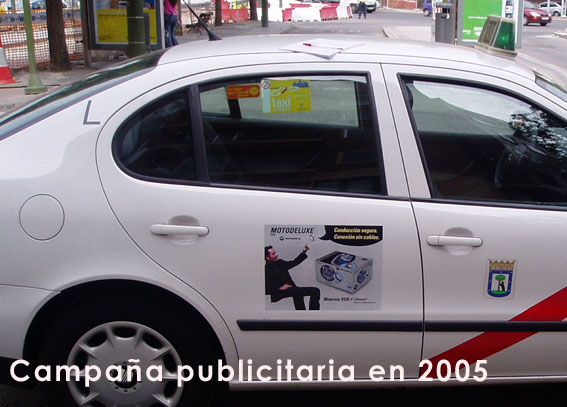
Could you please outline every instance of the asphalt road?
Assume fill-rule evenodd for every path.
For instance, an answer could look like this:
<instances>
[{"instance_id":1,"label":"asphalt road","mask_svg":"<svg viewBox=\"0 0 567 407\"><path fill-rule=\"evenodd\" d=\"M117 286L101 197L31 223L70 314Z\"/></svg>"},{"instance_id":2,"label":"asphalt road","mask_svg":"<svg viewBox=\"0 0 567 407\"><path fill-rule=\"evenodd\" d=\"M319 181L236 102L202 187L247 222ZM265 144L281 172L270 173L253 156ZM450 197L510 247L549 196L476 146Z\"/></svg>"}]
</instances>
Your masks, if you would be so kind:
<instances>
[{"instance_id":1,"label":"asphalt road","mask_svg":"<svg viewBox=\"0 0 567 407\"><path fill-rule=\"evenodd\" d=\"M548 400L563 400L564 384L538 385L497 385L480 387L476 386L454 387L446 386L427 389L423 388L410 388L367 390L341 390L281 392L277 391L247 392L232 392L220 395L212 407L283 407L326 406L333 407L365 404L369 406L375 406L385 403L401 406L440 407L476 407L480 405L484 407L510 405L522 407L540 405ZM38 389L26 390L17 389L0 386L0 407L47 407L46 403Z\"/></svg>"},{"instance_id":2,"label":"asphalt road","mask_svg":"<svg viewBox=\"0 0 567 407\"><path fill-rule=\"evenodd\" d=\"M431 17L425 17L419 12L400 12L379 10L368 14L366 19L355 18L347 20L297 23L292 33L297 34L304 33L308 34L317 33L335 33L343 35L355 35L383 37L382 27L386 26L395 27L431 27L433 21ZM555 18L550 24L544 27L537 25L522 26L522 45L517 51L523 55L531 58L535 61L541 61L567 71L567 39L557 37L552 34L557 31L563 31L567 29L567 19Z\"/></svg>"}]
</instances>

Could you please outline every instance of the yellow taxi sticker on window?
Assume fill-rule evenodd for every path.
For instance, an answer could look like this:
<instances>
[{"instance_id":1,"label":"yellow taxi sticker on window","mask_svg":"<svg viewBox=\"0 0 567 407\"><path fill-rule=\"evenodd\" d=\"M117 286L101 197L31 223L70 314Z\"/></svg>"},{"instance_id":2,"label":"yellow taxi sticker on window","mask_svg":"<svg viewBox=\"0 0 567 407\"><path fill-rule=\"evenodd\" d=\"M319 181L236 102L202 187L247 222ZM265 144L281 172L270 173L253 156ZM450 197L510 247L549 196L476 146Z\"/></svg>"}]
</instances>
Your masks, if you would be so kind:
<instances>
[{"instance_id":1,"label":"yellow taxi sticker on window","mask_svg":"<svg viewBox=\"0 0 567 407\"><path fill-rule=\"evenodd\" d=\"M311 112L311 88L310 80L302 79L291 79L289 80L263 80L261 83L262 91L263 113L286 113Z\"/></svg>"},{"instance_id":2,"label":"yellow taxi sticker on window","mask_svg":"<svg viewBox=\"0 0 567 407\"><path fill-rule=\"evenodd\" d=\"M260 86L256 84L246 84L242 85L232 85L227 87L226 89L227 99L255 98L260 97Z\"/></svg>"}]
</instances>

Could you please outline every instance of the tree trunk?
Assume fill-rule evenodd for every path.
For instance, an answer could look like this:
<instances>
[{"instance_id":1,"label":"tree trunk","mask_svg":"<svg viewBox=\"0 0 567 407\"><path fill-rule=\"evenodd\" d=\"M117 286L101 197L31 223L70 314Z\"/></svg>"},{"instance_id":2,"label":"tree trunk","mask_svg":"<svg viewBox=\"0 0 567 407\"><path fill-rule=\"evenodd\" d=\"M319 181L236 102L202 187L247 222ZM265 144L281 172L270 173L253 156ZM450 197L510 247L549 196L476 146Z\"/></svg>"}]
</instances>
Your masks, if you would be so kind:
<instances>
[{"instance_id":1,"label":"tree trunk","mask_svg":"<svg viewBox=\"0 0 567 407\"><path fill-rule=\"evenodd\" d=\"M250 4L250 20L253 21L258 21L257 8L257 1L255 0L249 0Z\"/></svg>"},{"instance_id":2,"label":"tree trunk","mask_svg":"<svg viewBox=\"0 0 567 407\"><path fill-rule=\"evenodd\" d=\"M65 39L64 21L63 14L62 0L46 0L47 26L50 56L50 65L52 70L57 71L62 71L71 70L71 65L68 51Z\"/></svg>"},{"instance_id":3,"label":"tree trunk","mask_svg":"<svg viewBox=\"0 0 567 407\"><path fill-rule=\"evenodd\" d=\"M222 24L222 0L215 0L215 26L221 26Z\"/></svg>"}]
</instances>

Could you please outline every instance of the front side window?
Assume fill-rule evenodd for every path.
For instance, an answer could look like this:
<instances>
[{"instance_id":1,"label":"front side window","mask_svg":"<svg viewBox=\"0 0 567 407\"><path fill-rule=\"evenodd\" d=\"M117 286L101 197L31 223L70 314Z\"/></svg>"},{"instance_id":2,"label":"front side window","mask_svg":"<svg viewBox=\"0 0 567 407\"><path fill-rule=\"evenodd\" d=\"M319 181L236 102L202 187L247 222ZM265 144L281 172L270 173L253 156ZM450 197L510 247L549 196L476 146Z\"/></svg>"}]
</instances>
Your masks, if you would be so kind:
<instances>
[{"instance_id":1,"label":"front side window","mask_svg":"<svg viewBox=\"0 0 567 407\"><path fill-rule=\"evenodd\" d=\"M369 87L366 76L312 76L299 75L288 77L266 77L219 83L200 87L200 92L209 179L212 183L366 194L385 194L382 166L377 140L377 129L374 124Z\"/></svg>"},{"instance_id":2,"label":"front side window","mask_svg":"<svg viewBox=\"0 0 567 407\"><path fill-rule=\"evenodd\" d=\"M567 205L567 123L536 105L514 96L495 90L462 84L437 82L429 80L406 79L404 83L409 106L414 119L433 198L476 200L543 205Z\"/></svg>"}]
</instances>

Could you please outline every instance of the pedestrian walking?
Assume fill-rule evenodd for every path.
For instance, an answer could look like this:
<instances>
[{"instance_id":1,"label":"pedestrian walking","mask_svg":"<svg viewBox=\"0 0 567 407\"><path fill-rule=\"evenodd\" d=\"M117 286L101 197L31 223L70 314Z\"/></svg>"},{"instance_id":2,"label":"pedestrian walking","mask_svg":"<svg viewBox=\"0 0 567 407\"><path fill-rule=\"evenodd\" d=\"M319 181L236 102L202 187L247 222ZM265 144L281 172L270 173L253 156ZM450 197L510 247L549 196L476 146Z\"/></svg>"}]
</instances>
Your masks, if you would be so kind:
<instances>
[{"instance_id":1,"label":"pedestrian walking","mask_svg":"<svg viewBox=\"0 0 567 407\"><path fill-rule=\"evenodd\" d=\"M165 40L165 47L171 47L179 44L175 34L178 19L177 4L177 0L164 0L164 18Z\"/></svg>"},{"instance_id":2,"label":"pedestrian walking","mask_svg":"<svg viewBox=\"0 0 567 407\"><path fill-rule=\"evenodd\" d=\"M364 15L365 20L366 18L367 13L366 8L366 0L359 0L358 5L358 17L360 20L362 12Z\"/></svg>"}]
</instances>

